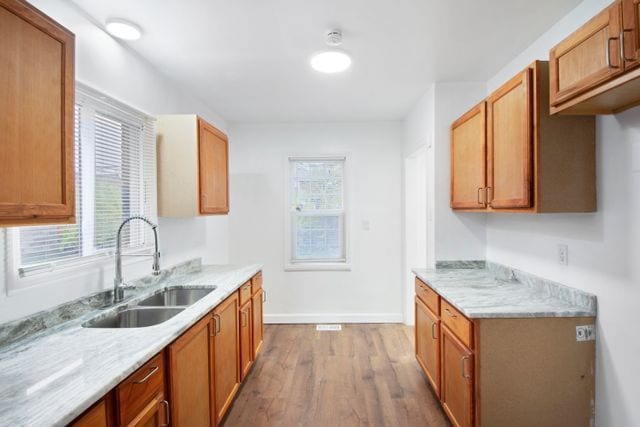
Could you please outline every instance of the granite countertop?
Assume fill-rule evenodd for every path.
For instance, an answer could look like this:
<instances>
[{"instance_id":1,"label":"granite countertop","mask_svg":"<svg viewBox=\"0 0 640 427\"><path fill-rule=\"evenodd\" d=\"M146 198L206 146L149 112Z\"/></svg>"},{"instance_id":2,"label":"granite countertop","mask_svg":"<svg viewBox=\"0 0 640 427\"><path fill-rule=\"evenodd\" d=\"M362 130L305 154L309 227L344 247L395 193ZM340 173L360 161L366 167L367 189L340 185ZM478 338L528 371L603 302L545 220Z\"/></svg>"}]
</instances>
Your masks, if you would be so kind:
<instances>
[{"instance_id":1,"label":"granite countertop","mask_svg":"<svg viewBox=\"0 0 640 427\"><path fill-rule=\"evenodd\" d=\"M133 298L103 312L117 310L124 306L130 306L168 286L192 287L215 286L215 290L166 322L151 327L124 329L83 328L81 324L102 312L93 310L77 318L0 348L0 425L21 426L66 425L97 401L153 356L163 349L260 270L260 265L243 266L205 266L195 272L172 275L146 287Z\"/></svg>"},{"instance_id":2,"label":"granite countertop","mask_svg":"<svg viewBox=\"0 0 640 427\"><path fill-rule=\"evenodd\" d=\"M596 317L596 297L585 292L520 271L496 264L484 265L469 263L459 268L413 269L414 274L438 293L461 312L469 318L514 318L537 317Z\"/></svg>"}]
</instances>

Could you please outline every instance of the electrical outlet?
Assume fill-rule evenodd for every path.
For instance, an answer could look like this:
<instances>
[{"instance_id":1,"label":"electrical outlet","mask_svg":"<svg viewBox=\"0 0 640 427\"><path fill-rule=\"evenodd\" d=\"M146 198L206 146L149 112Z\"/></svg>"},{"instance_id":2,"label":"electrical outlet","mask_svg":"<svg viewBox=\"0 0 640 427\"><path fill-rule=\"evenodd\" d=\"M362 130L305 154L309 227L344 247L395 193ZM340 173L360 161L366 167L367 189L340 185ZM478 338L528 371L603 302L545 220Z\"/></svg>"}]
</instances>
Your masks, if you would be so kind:
<instances>
[{"instance_id":1,"label":"electrical outlet","mask_svg":"<svg viewBox=\"0 0 640 427\"><path fill-rule=\"evenodd\" d=\"M581 341L591 341L595 340L595 325L583 325L579 326L576 326L576 341L580 342Z\"/></svg>"},{"instance_id":2,"label":"electrical outlet","mask_svg":"<svg viewBox=\"0 0 640 427\"><path fill-rule=\"evenodd\" d=\"M558 263L561 265L568 265L568 246L565 244L559 244L557 248Z\"/></svg>"}]
</instances>

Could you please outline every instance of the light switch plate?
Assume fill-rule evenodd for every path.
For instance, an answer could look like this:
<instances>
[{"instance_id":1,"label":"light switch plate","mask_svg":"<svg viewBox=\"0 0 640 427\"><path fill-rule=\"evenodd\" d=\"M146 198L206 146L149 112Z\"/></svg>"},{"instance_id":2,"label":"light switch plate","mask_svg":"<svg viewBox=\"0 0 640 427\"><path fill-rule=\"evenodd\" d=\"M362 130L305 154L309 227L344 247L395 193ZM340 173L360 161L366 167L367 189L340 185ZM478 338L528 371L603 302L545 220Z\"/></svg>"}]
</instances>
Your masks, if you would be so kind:
<instances>
[{"instance_id":1,"label":"light switch plate","mask_svg":"<svg viewBox=\"0 0 640 427\"><path fill-rule=\"evenodd\" d=\"M595 325L582 325L580 326L576 326L576 341L580 342L583 341L595 341Z\"/></svg>"}]
</instances>

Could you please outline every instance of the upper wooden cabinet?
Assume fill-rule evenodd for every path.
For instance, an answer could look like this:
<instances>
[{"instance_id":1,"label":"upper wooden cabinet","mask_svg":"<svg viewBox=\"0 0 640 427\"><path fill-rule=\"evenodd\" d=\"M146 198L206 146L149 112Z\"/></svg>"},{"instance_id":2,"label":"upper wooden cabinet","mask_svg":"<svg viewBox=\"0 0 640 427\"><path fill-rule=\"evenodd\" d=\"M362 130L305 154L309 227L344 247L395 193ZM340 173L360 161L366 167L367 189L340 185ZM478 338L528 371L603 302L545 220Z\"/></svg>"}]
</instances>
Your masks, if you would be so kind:
<instances>
[{"instance_id":1,"label":"upper wooden cabinet","mask_svg":"<svg viewBox=\"0 0 640 427\"><path fill-rule=\"evenodd\" d=\"M591 212L596 210L595 163L595 120L593 116L550 116L549 111L548 62L536 61L486 98L486 115L481 103L452 124L451 181L451 207L456 210L534 213L557 212ZM482 149L486 144L486 157Z\"/></svg>"},{"instance_id":2,"label":"upper wooden cabinet","mask_svg":"<svg viewBox=\"0 0 640 427\"><path fill-rule=\"evenodd\" d=\"M639 0L618 0L594 17L557 45L550 52L550 93L551 113L576 114L608 114L615 113L640 104L640 69L639 65L640 39L640 25Z\"/></svg>"},{"instance_id":3,"label":"upper wooden cabinet","mask_svg":"<svg viewBox=\"0 0 640 427\"><path fill-rule=\"evenodd\" d=\"M74 35L66 29L25 2L17 0L0 0L0 95L0 199L0 226L75 222L74 131Z\"/></svg>"},{"instance_id":4,"label":"upper wooden cabinet","mask_svg":"<svg viewBox=\"0 0 640 427\"><path fill-rule=\"evenodd\" d=\"M225 214L229 212L228 182L228 139L226 135L202 119L194 115L170 115L158 117L157 125L158 143L158 215L162 217L189 217L213 214Z\"/></svg>"},{"instance_id":5,"label":"upper wooden cabinet","mask_svg":"<svg viewBox=\"0 0 640 427\"><path fill-rule=\"evenodd\" d=\"M526 69L492 94L487 100L488 118L488 124L487 189L486 201L494 208L528 208L532 206L532 173L533 165L532 158L533 154L532 121L532 69Z\"/></svg>"},{"instance_id":6,"label":"upper wooden cabinet","mask_svg":"<svg viewBox=\"0 0 640 427\"><path fill-rule=\"evenodd\" d=\"M451 207L474 209L485 207L484 197L483 193L486 186L486 103L483 101L452 124L451 133Z\"/></svg>"}]
</instances>

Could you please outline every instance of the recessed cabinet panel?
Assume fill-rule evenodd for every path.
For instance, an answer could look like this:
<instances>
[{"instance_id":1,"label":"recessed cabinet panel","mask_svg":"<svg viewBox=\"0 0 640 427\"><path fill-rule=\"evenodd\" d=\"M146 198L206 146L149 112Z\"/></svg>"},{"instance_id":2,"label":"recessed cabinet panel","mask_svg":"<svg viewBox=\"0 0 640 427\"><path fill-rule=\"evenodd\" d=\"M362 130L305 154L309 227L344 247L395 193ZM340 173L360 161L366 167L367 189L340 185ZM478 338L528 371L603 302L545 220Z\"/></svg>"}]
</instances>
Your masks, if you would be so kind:
<instances>
[{"instance_id":1,"label":"recessed cabinet panel","mask_svg":"<svg viewBox=\"0 0 640 427\"><path fill-rule=\"evenodd\" d=\"M531 70L527 69L489 97L487 102L488 114L488 138L489 142L488 167L488 183L487 196L489 205L493 208L517 208L530 207L532 203L532 127Z\"/></svg>"},{"instance_id":2,"label":"recessed cabinet panel","mask_svg":"<svg viewBox=\"0 0 640 427\"><path fill-rule=\"evenodd\" d=\"M429 310L427 306L417 297L415 299L415 330L416 334L415 339L416 353L416 357L418 361L430 382L437 396L440 396L440 322L437 316Z\"/></svg>"},{"instance_id":3,"label":"recessed cabinet panel","mask_svg":"<svg viewBox=\"0 0 640 427\"><path fill-rule=\"evenodd\" d=\"M0 1L0 131L0 183L0 226L73 222L75 213L74 134L74 35L27 3L16 0Z\"/></svg>"},{"instance_id":4,"label":"recessed cabinet panel","mask_svg":"<svg viewBox=\"0 0 640 427\"><path fill-rule=\"evenodd\" d=\"M473 393L474 389L473 354L470 349L463 345L446 326L442 326L441 338L442 342L442 377L441 400L446 413L457 427L473 427L473 416L474 408Z\"/></svg>"},{"instance_id":5,"label":"recessed cabinet panel","mask_svg":"<svg viewBox=\"0 0 640 427\"><path fill-rule=\"evenodd\" d=\"M484 193L486 185L486 125L485 104L483 101L451 125L451 208L459 208L476 209L485 207Z\"/></svg>"},{"instance_id":6,"label":"recessed cabinet panel","mask_svg":"<svg viewBox=\"0 0 640 427\"><path fill-rule=\"evenodd\" d=\"M552 71L551 76L551 104L556 105L565 100L589 89L623 72L624 67L620 55L620 39L621 7L620 3L616 3L592 19L579 30L551 50Z\"/></svg>"},{"instance_id":7,"label":"recessed cabinet panel","mask_svg":"<svg viewBox=\"0 0 640 427\"><path fill-rule=\"evenodd\" d=\"M229 210L228 193L228 142L226 136L212 126L200 119L198 120L199 132L199 157L200 179L200 213L206 214L227 213Z\"/></svg>"}]
</instances>

